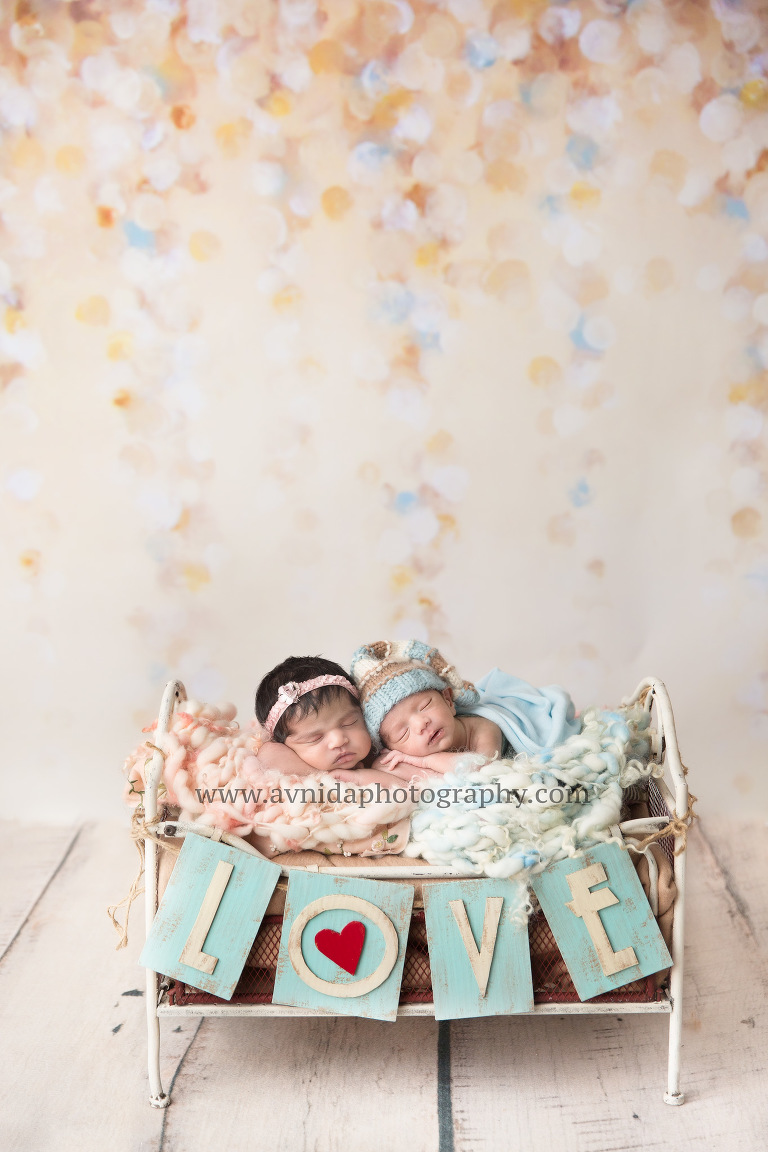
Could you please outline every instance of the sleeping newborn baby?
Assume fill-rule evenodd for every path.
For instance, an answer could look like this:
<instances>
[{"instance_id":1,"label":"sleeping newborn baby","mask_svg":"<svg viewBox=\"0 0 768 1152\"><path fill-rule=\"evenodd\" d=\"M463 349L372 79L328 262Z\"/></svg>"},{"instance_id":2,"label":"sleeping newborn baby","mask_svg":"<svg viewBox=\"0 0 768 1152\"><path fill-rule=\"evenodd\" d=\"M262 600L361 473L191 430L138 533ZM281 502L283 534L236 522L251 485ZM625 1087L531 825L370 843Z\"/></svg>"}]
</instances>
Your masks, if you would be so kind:
<instances>
[{"instance_id":1,"label":"sleeping newborn baby","mask_svg":"<svg viewBox=\"0 0 768 1152\"><path fill-rule=\"evenodd\" d=\"M263 677L256 694L255 709L257 718L269 737L260 748L257 758L261 767L276 769L280 774L302 776L314 773L329 773L337 780L347 780L359 785L374 783L389 783L385 776L367 766L371 743L358 700L357 689L343 668L334 662L321 657L289 657Z\"/></svg>"},{"instance_id":2,"label":"sleeping newborn baby","mask_svg":"<svg viewBox=\"0 0 768 1152\"><path fill-rule=\"evenodd\" d=\"M379 642L359 648L353 657L352 674L357 685L367 726L376 750L387 749L376 761L376 766L410 780L416 769L441 775L454 770L461 756L469 752L492 758L496 756L507 757L518 752L535 753L556 745L581 729L568 693L556 685L538 689L495 668L476 685L463 681L437 650L419 640Z\"/></svg>"},{"instance_id":3,"label":"sleeping newborn baby","mask_svg":"<svg viewBox=\"0 0 768 1152\"><path fill-rule=\"evenodd\" d=\"M270 840L270 832L279 826L278 838L292 850L299 850L311 834L327 852L331 843L345 855L390 855L402 852L408 841L411 811L416 807L415 797L405 803L380 801L381 785L387 798L392 777L369 765L371 744L354 683L342 667L322 657L289 657L265 676L258 687L255 702L256 716L269 738L261 746L258 753L259 766L285 777L330 776L337 781L347 781L359 787L356 822L371 834L343 841L320 835L325 821L329 831L335 825L327 813L341 802L320 801L314 813L297 816L277 805L278 819L274 825L264 818L262 831L255 831L251 842L268 855L275 851L275 835ZM348 816L338 818L342 824L351 822Z\"/></svg>"}]
</instances>

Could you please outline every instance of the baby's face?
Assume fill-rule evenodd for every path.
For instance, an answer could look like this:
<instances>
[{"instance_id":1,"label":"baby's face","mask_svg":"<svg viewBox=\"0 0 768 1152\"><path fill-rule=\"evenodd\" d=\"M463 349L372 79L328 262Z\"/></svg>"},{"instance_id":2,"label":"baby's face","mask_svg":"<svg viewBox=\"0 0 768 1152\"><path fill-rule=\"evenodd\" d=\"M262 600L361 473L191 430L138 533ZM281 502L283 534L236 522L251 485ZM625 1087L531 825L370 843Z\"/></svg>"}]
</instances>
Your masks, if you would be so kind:
<instances>
[{"instance_id":1,"label":"baby's face","mask_svg":"<svg viewBox=\"0 0 768 1152\"><path fill-rule=\"evenodd\" d=\"M401 701L391 709L382 722L380 730L381 739L387 748L415 756L428 756L435 753L452 750L454 744L455 714L451 689L447 689L442 693L436 690L420 692Z\"/></svg>"},{"instance_id":2,"label":"baby's face","mask_svg":"<svg viewBox=\"0 0 768 1152\"><path fill-rule=\"evenodd\" d=\"M366 727L361 709L346 691L343 698L339 698L292 724L290 733L283 742L316 771L327 772L337 769L352 769L365 759L371 747L371 740Z\"/></svg>"}]
</instances>

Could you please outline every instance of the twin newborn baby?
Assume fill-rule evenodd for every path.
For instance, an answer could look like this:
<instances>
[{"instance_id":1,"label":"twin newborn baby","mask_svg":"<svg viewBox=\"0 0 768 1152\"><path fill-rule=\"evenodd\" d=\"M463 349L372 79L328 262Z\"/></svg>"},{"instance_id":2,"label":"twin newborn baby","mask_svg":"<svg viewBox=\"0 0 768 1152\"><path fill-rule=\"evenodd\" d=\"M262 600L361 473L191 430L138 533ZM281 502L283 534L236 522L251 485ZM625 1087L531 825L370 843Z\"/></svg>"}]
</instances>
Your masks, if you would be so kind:
<instances>
[{"instance_id":1,"label":"twin newborn baby","mask_svg":"<svg viewBox=\"0 0 768 1152\"><path fill-rule=\"evenodd\" d=\"M495 669L475 685L462 680L437 650L418 640L374 643L356 650L349 675L340 665L320 657L289 658L266 675L256 691L256 717L270 737L257 754L262 765L286 775L330 774L337 780L352 780L357 784L390 783L392 774L409 780L416 776L426 778L451 772L463 754L474 752L490 758L550 748L581 728L568 693L556 686L539 689Z\"/></svg>"}]
</instances>

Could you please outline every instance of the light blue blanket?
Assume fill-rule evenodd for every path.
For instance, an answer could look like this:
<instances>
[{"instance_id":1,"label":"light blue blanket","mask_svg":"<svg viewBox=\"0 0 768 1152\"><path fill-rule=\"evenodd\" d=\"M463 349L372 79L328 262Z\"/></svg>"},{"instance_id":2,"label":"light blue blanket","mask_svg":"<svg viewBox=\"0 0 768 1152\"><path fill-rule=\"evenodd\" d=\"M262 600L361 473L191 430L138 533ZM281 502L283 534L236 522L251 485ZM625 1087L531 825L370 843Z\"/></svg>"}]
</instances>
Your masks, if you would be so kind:
<instances>
[{"instance_id":1,"label":"light blue blanket","mask_svg":"<svg viewBox=\"0 0 768 1152\"><path fill-rule=\"evenodd\" d=\"M457 713L483 716L499 726L512 752L538 753L561 743L568 737L581 731L581 720L576 718L574 706L569 694L561 687L552 685L539 689L520 679L495 668L475 684L481 698L479 703L457 707Z\"/></svg>"}]
</instances>

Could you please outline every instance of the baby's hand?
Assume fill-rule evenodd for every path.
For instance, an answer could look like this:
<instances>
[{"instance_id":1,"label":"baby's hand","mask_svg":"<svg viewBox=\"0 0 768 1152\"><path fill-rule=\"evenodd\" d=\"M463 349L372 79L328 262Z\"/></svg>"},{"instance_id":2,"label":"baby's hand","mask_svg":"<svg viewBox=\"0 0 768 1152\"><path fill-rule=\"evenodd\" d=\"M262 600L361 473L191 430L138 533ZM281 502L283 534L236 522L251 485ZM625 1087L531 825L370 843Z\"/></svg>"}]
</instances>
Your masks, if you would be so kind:
<instances>
[{"instance_id":1,"label":"baby's hand","mask_svg":"<svg viewBox=\"0 0 768 1152\"><path fill-rule=\"evenodd\" d=\"M361 778L359 770L347 770L335 769L330 772L330 774L336 781L351 781L359 783L361 782Z\"/></svg>"},{"instance_id":2,"label":"baby's hand","mask_svg":"<svg viewBox=\"0 0 768 1152\"><path fill-rule=\"evenodd\" d=\"M426 758L408 755L398 751L392 750L381 756L376 762L376 766L390 772L394 772L399 764L408 764L418 768L427 768L428 766Z\"/></svg>"}]
</instances>

